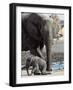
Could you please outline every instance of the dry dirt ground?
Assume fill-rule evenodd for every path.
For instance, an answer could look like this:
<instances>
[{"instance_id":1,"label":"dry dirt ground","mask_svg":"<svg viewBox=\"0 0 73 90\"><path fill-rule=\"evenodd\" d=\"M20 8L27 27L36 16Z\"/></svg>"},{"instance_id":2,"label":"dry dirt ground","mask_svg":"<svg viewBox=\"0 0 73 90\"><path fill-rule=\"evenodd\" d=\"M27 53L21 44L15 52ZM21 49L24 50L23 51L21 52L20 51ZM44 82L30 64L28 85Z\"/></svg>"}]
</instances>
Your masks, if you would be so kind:
<instances>
[{"instance_id":1,"label":"dry dirt ground","mask_svg":"<svg viewBox=\"0 0 73 90\"><path fill-rule=\"evenodd\" d=\"M64 75L64 70L59 70L55 71L47 72L50 73L46 75L50 76L59 76ZM26 70L22 70L21 73L22 78L23 76L27 76L27 74ZM32 76L34 76L33 73ZM31 74L31 71L30 72ZM31 75L30 74L30 76L31 76Z\"/></svg>"}]
</instances>

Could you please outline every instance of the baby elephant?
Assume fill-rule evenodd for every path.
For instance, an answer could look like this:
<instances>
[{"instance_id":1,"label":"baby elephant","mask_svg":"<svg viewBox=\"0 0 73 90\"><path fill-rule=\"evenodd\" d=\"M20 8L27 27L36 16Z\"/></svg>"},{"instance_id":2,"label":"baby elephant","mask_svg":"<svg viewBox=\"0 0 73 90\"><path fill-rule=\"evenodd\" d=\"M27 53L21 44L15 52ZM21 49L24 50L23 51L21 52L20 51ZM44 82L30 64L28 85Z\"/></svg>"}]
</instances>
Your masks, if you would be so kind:
<instances>
[{"instance_id":1,"label":"baby elephant","mask_svg":"<svg viewBox=\"0 0 73 90\"><path fill-rule=\"evenodd\" d=\"M27 74L30 75L29 72L29 67L32 66L32 69L31 74L34 73L34 75L41 75L39 74L45 75L46 73L46 61L41 58L37 56L35 56L27 58L26 62L26 66Z\"/></svg>"}]
</instances>

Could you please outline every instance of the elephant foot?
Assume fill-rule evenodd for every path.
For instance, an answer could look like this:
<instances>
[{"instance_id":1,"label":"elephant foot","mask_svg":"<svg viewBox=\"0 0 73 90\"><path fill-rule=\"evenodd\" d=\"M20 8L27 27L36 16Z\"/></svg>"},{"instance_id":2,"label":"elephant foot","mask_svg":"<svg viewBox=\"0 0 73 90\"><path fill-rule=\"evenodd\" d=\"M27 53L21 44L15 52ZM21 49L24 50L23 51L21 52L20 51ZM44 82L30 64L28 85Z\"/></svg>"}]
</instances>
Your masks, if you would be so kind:
<instances>
[{"instance_id":1,"label":"elephant foot","mask_svg":"<svg viewBox=\"0 0 73 90\"><path fill-rule=\"evenodd\" d=\"M52 73L50 72L44 72L46 73L41 73L41 75L47 75Z\"/></svg>"},{"instance_id":2,"label":"elephant foot","mask_svg":"<svg viewBox=\"0 0 73 90\"><path fill-rule=\"evenodd\" d=\"M41 75L41 73L34 73L34 75Z\"/></svg>"},{"instance_id":3,"label":"elephant foot","mask_svg":"<svg viewBox=\"0 0 73 90\"><path fill-rule=\"evenodd\" d=\"M52 71L52 69L46 69L46 71Z\"/></svg>"}]
</instances>

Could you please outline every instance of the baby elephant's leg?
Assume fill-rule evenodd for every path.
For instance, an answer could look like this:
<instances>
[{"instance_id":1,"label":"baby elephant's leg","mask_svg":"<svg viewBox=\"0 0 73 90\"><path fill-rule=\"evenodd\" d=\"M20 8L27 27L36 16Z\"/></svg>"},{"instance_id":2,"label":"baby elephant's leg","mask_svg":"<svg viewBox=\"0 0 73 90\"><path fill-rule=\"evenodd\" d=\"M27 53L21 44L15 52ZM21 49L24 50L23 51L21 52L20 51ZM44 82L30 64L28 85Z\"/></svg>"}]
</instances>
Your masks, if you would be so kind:
<instances>
[{"instance_id":1,"label":"baby elephant's leg","mask_svg":"<svg viewBox=\"0 0 73 90\"><path fill-rule=\"evenodd\" d=\"M40 75L41 74L39 69L39 65L37 63L36 65L36 69L34 71L34 75Z\"/></svg>"},{"instance_id":2,"label":"baby elephant's leg","mask_svg":"<svg viewBox=\"0 0 73 90\"><path fill-rule=\"evenodd\" d=\"M41 69L41 74L44 75L46 74L46 67L47 69L46 61L43 61L42 70Z\"/></svg>"}]
</instances>

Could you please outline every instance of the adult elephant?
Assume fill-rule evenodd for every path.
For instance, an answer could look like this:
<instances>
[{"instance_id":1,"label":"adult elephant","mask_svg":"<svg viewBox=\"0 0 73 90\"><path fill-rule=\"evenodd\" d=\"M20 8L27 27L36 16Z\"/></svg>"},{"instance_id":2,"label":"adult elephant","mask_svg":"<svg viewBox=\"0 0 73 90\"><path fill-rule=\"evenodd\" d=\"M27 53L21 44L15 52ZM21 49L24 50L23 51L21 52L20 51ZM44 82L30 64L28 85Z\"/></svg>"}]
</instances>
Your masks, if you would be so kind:
<instances>
[{"instance_id":1,"label":"adult elephant","mask_svg":"<svg viewBox=\"0 0 73 90\"><path fill-rule=\"evenodd\" d=\"M46 20L45 20L39 15L35 13L31 13L31 14L24 16L23 14L24 17L22 19L22 51L26 50L24 51L30 50L30 51L33 55L38 56L42 58L43 58L43 56L41 52L41 51L45 44L46 48L46 52L47 58L46 64L47 62L47 70L48 70L52 69L50 68L51 54L51 45L52 41L51 32L51 26L49 25L48 24Z\"/></svg>"}]
</instances>

